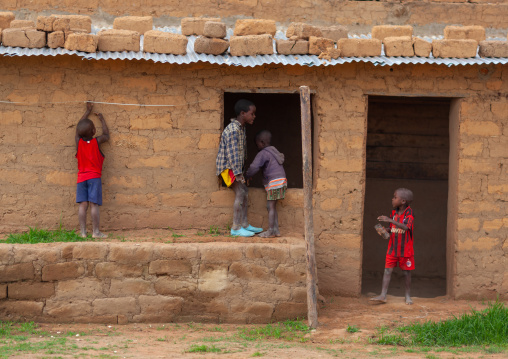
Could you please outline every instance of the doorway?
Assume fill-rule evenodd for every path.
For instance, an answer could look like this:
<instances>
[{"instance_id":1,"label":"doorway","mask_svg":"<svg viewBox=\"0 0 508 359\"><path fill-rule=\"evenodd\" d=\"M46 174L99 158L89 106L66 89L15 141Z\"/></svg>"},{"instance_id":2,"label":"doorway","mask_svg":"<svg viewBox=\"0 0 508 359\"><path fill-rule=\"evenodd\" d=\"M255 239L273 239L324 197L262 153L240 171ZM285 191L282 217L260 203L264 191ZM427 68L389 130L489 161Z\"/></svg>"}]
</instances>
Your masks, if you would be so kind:
<instances>
[{"instance_id":1,"label":"doorway","mask_svg":"<svg viewBox=\"0 0 508 359\"><path fill-rule=\"evenodd\" d=\"M258 133L263 130L269 130L272 134L272 145L276 147L285 156L284 167L288 183L288 188L303 188L302 159L301 111L300 108L300 97L298 93L257 93L235 92L224 92L224 128L229 124L231 119L236 117L234 110L234 106L237 101L241 99L246 99L253 102L256 106L256 118L252 126L247 126L247 148L248 158L246 164L246 169L253 160L258 151L255 142L255 138ZM254 188L263 188L262 179L262 175L256 175L249 185ZM313 122L311 122L311 128L313 129Z\"/></svg>"},{"instance_id":2,"label":"doorway","mask_svg":"<svg viewBox=\"0 0 508 359\"><path fill-rule=\"evenodd\" d=\"M447 282L447 237L450 136L450 111L452 99L446 98L369 96L368 103L367 145L366 152L366 183L364 207L363 236L362 294L380 293L386 251L388 243L373 229L379 215L391 215L391 199L395 189L402 187L411 189L415 195L411 205L415 219L414 233L415 269L412 274L413 282L411 289L412 295L418 297L434 297L446 294ZM388 295L403 296L404 292L403 275L399 268L393 272Z\"/></svg>"}]
</instances>

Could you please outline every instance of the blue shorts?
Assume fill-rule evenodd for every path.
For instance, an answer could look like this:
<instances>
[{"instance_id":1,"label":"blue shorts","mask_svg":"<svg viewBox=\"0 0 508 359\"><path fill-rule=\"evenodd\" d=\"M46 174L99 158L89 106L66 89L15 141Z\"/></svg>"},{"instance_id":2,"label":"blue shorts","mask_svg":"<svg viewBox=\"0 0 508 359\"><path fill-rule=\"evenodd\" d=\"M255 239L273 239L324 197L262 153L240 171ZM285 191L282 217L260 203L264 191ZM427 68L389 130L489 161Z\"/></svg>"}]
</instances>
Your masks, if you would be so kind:
<instances>
[{"instance_id":1,"label":"blue shorts","mask_svg":"<svg viewBox=\"0 0 508 359\"><path fill-rule=\"evenodd\" d=\"M102 187L101 178L90 179L82 182L77 183L76 200L77 203L86 202L91 202L102 206Z\"/></svg>"}]
</instances>

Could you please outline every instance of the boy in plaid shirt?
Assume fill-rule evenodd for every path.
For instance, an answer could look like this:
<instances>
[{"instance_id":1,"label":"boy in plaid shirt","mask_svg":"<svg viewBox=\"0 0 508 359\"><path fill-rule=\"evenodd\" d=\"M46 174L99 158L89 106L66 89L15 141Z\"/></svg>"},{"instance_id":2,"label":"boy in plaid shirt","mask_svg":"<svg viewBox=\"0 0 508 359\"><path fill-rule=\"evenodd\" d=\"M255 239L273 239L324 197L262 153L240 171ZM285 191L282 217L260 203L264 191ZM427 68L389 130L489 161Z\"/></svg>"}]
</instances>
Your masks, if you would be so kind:
<instances>
[{"instance_id":1,"label":"boy in plaid shirt","mask_svg":"<svg viewBox=\"0 0 508 359\"><path fill-rule=\"evenodd\" d=\"M243 174L244 166L247 156L245 124L253 125L255 117L256 107L252 102L243 99L236 102L235 107L236 119L232 119L230 124L223 131L216 160L216 175L221 177L226 185L235 191L235 196L233 220L231 231L231 235L235 236L250 237L257 233L262 232L262 228L257 228L250 225L247 218L248 202L248 191Z\"/></svg>"}]
</instances>

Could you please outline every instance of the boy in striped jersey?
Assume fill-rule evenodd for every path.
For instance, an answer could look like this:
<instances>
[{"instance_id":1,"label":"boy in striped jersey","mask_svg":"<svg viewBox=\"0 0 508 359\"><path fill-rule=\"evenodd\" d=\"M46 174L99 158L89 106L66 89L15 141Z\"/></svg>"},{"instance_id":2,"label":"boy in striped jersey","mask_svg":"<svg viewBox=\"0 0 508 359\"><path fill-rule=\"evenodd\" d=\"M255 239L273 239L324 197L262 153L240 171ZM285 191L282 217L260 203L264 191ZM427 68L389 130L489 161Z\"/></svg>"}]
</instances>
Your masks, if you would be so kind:
<instances>
[{"instance_id":1,"label":"boy in striped jersey","mask_svg":"<svg viewBox=\"0 0 508 359\"><path fill-rule=\"evenodd\" d=\"M261 168L263 175L263 183L267 192L267 205L269 224L268 230L259 234L259 236L265 238L276 237L280 237L278 220L278 216L276 208L277 200L284 199L287 188L287 181L285 172L282 165L284 161L284 155L277 150L274 146L271 146L271 139L272 135L269 131L265 130L259 133L256 137L256 144L259 151L246 173L246 178L250 180Z\"/></svg>"},{"instance_id":2,"label":"boy in striped jersey","mask_svg":"<svg viewBox=\"0 0 508 359\"><path fill-rule=\"evenodd\" d=\"M390 231L390 237L386 258L382 286L382 290L380 295L370 300L380 303L386 303L386 296L393 269L398 264L403 271L405 278L405 303L409 305L413 304L410 294L411 276L411 271L415 269L414 262L413 237L413 225L414 219L411 207L409 206L413 199L413 193L409 189L403 188L399 188L394 193L392 200L392 205L393 209L390 217L384 216L379 216L377 221L390 223L389 233Z\"/></svg>"}]
</instances>

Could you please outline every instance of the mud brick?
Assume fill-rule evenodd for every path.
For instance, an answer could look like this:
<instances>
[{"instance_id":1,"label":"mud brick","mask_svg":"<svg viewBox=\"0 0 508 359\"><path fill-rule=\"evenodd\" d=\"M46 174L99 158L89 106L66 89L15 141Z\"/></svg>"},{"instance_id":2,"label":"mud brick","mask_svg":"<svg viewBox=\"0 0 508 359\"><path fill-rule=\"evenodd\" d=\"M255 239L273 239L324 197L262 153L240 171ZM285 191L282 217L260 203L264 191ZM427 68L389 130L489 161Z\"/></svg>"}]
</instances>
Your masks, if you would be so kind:
<instances>
[{"instance_id":1,"label":"mud brick","mask_svg":"<svg viewBox=\"0 0 508 359\"><path fill-rule=\"evenodd\" d=\"M53 24L56 18L55 16L38 16L36 22L36 26L37 30L39 30L49 32L54 31L53 26Z\"/></svg>"},{"instance_id":2,"label":"mud brick","mask_svg":"<svg viewBox=\"0 0 508 359\"><path fill-rule=\"evenodd\" d=\"M49 298L55 294L55 290L54 283L46 283L36 282L32 283L24 282L20 282L16 283L8 284L8 297L11 299L19 299L34 300L44 298Z\"/></svg>"},{"instance_id":3,"label":"mud brick","mask_svg":"<svg viewBox=\"0 0 508 359\"><path fill-rule=\"evenodd\" d=\"M0 12L0 29L5 29L10 27L10 23L15 19L15 17L14 13L10 12Z\"/></svg>"},{"instance_id":4,"label":"mud brick","mask_svg":"<svg viewBox=\"0 0 508 359\"><path fill-rule=\"evenodd\" d=\"M204 26L203 35L210 38L217 38L221 39L226 37L227 33L226 25L221 22L207 21Z\"/></svg>"},{"instance_id":5,"label":"mud brick","mask_svg":"<svg viewBox=\"0 0 508 359\"><path fill-rule=\"evenodd\" d=\"M80 15L51 15L56 18L53 23L53 31L62 31L69 30L77 32L81 32L90 33L91 31L91 26L92 22L90 16Z\"/></svg>"},{"instance_id":6,"label":"mud brick","mask_svg":"<svg viewBox=\"0 0 508 359\"><path fill-rule=\"evenodd\" d=\"M119 17L114 19L113 27L114 29L136 31L141 34L146 34L144 33L153 29L153 18L150 16L141 16L143 17L135 16L127 16L123 17Z\"/></svg>"},{"instance_id":7,"label":"mud brick","mask_svg":"<svg viewBox=\"0 0 508 359\"><path fill-rule=\"evenodd\" d=\"M143 294L151 294L152 290L152 282L137 278L130 278L128 279L112 279L111 282L109 294L110 297L122 297L137 296Z\"/></svg>"},{"instance_id":8,"label":"mud brick","mask_svg":"<svg viewBox=\"0 0 508 359\"><path fill-rule=\"evenodd\" d=\"M136 304L136 299L133 297L127 297L125 298L111 298L97 299L92 302L93 310L93 315L127 315L131 314L138 313L138 310Z\"/></svg>"},{"instance_id":9,"label":"mud brick","mask_svg":"<svg viewBox=\"0 0 508 359\"><path fill-rule=\"evenodd\" d=\"M63 30L64 36L64 40L67 41L68 37L73 34L87 34L84 32L77 32L70 30L65 30L64 32Z\"/></svg>"},{"instance_id":10,"label":"mud brick","mask_svg":"<svg viewBox=\"0 0 508 359\"><path fill-rule=\"evenodd\" d=\"M139 295L139 303L142 314L163 315L171 314L173 316L175 314L180 312L183 304L183 298L168 296L159 295L153 296Z\"/></svg>"},{"instance_id":11,"label":"mud brick","mask_svg":"<svg viewBox=\"0 0 508 359\"><path fill-rule=\"evenodd\" d=\"M414 51L413 47L412 38L408 36L404 36L400 37L386 37L383 41L385 53L386 56L414 56Z\"/></svg>"},{"instance_id":12,"label":"mud brick","mask_svg":"<svg viewBox=\"0 0 508 359\"><path fill-rule=\"evenodd\" d=\"M327 60L336 59L340 57L340 50L336 48L329 47L325 52L323 52L319 55L319 59Z\"/></svg>"},{"instance_id":13,"label":"mud brick","mask_svg":"<svg viewBox=\"0 0 508 359\"><path fill-rule=\"evenodd\" d=\"M329 48L334 48L335 44L333 39L328 39L320 37L316 37L312 36L309 39L309 54L318 55L325 51Z\"/></svg>"},{"instance_id":14,"label":"mud brick","mask_svg":"<svg viewBox=\"0 0 508 359\"><path fill-rule=\"evenodd\" d=\"M413 47L415 55L421 57L429 57L432 50L432 43L431 43L420 38L413 38Z\"/></svg>"},{"instance_id":15,"label":"mud brick","mask_svg":"<svg viewBox=\"0 0 508 359\"><path fill-rule=\"evenodd\" d=\"M0 282L12 282L29 279L33 279L35 273L34 268L32 262L28 263L23 263L11 265L0 266Z\"/></svg>"},{"instance_id":16,"label":"mud brick","mask_svg":"<svg viewBox=\"0 0 508 359\"><path fill-rule=\"evenodd\" d=\"M309 41L305 40L286 40L276 39L276 47L277 53L284 55L309 54Z\"/></svg>"},{"instance_id":17,"label":"mud brick","mask_svg":"<svg viewBox=\"0 0 508 359\"><path fill-rule=\"evenodd\" d=\"M51 264L45 265L42 269L42 280L45 281L60 280L76 278L82 276L85 272L84 268L81 264L74 262L66 262L64 263Z\"/></svg>"},{"instance_id":18,"label":"mud brick","mask_svg":"<svg viewBox=\"0 0 508 359\"><path fill-rule=\"evenodd\" d=\"M372 38L382 40L387 37L396 37L407 36L412 37L413 31L412 26L406 25L401 26L395 25L383 25L379 26L374 26L372 29Z\"/></svg>"},{"instance_id":19,"label":"mud brick","mask_svg":"<svg viewBox=\"0 0 508 359\"><path fill-rule=\"evenodd\" d=\"M122 244L110 244L109 260L114 262L123 263L130 263L137 264L146 263L150 261L152 257L153 253L153 247L152 243L142 244L143 245L133 247L131 246L126 246Z\"/></svg>"},{"instance_id":20,"label":"mud brick","mask_svg":"<svg viewBox=\"0 0 508 359\"><path fill-rule=\"evenodd\" d=\"M322 37L329 39L333 39L336 42L341 39L344 38L348 38L348 31L347 27L338 25L333 25L335 26L324 26L320 27L322 33Z\"/></svg>"},{"instance_id":21,"label":"mud brick","mask_svg":"<svg viewBox=\"0 0 508 359\"><path fill-rule=\"evenodd\" d=\"M480 47L479 52L480 57L489 57L508 58L508 41L481 41L479 44Z\"/></svg>"},{"instance_id":22,"label":"mud brick","mask_svg":"<svg viewBox=\"0 0 508 359\"><path fill-rule=\"evenodd\" d=\"M432 44L433 50L433 56L441 58L466 58L475 57L477 52L478 43L476 40L468 39L464 40L456 39L447 39L443 40L433 40Z\"/></svg>"},{"instance_id":23,"label":"mud brick","mask_svg":"<svg viewBox=\"0 0 508 359\"><path fill-rule=\"evenodd\" d=\"M0 303L0 317L5 318L11 318L19 320L19 315L23 318L32 318L41 315L43 310L44 304L43 302L25 301L13 301L5 300Z\"/></svg>"},{"instance_id":24,"label":"mud brick","mask_svg":"<svg viewBox=\"0 0 508 359\"><path fill-rule=\"evenodd\" d=\"M195 35L204 35L204 27L207 22L211 21L215 22L219 22L222 20L219 18L207 18L190 17L181 19L181 30L182 34L186 36Z\"/></svg>"},{"instance_id":25,"label":"mud brick","mask_svg":"<svg viewBox=\"0 0 508 359\"><path fill-rule=\"evenodd\" d=\"M297 37L294 39L302 39L309 40L310 36L323 37L322 30L318 27L303 23L299 23L295 22L290 24L286 32L286 37L293 39L293 37Z\"/></svg>"},{"instance_id":26,"label":"mud brick","mask_svg":"<svg viewBox=\"0 0 508 359\"><path fill-rule=\"evenodd\" d=\"M228 49L230 45L229 41L217 38L212 38L200 36L195 40L194 47L194 51L197 53L201 53L215 55L219 55L223 53Z\"/></svg>"},{"instance_id":27,"label":"mud brick","mask_svg":"<svg viewBox=\"0 0 508 359\"><path fill-rule=\"evenodd\" d=\"M130 265L124 264L119 264L108 262L103 263L98 263L95 268L96 276L101 279L106 278L111 278L134 277L138 277L142 275L143 271L143 267L139 266Z\"/></svg>"},{"instance_id":28,"label":"mud brick","mask_svg":"<svg viewBox=\"0 0 508 359\"><path fill-rule=\"evenodd\" d=\"M97 48L98 40L98 35L79 33L72 33L66 38L65 45L65 49L73 51L80 51L85 52L92 53L96 52Z\"/></svg>"},{"instance_id":29,"label":"mud brick","mask_svg":"<svg viewBox=\"0 0 508 359\"><path fill-rule=\"evenodd\" d=\"M92 311L92 307L89 301L80 300L76 300L74 297L73 300L64 301L58 300L47 300L44 309L44 314L55 317L63 318L68 319L87 315L91 315Z\"/></svg>"},{"instance_id":30,"label":"mud brick","mask_svg":"<svg viewBox=\"0 0 508 359\"><path fill-rule=\"evenodd\" d=\"M180 55L186 54L187 45L188 41L187 37L183 35L163 32L155 30L145 32L144 43L144 52L167 54Z\"/></svg>"},{"instance_id":31,"label":"mud brick","mask_svg":"<svg viewBox=\"0 0 508 359\"><path fill-rule=\"evenodd\" d=\"M56 16L54 21L53 24L53 31L69 31L70 29L70 19L66 17L62 17Z\"/></svg>"},{"instance_id":32,"label":"mud brick","mask_svg":"<svg viewBox=\"0 0 508 359\"><path fill-rule=\"evenodd\" d=\"M159 274L174 275L183 275L192 273L192 265L190 261L185 259L177 260L156 260L150 263L149 268L149 274L154 274L161 275Z\"/></svg>"},{"instance_id":33,"label":"mud brick","mask_svg":"<svg viewBox=\"0 0 508 359\"><path fill-rule=\"evenodd\" d=\"M258 55L273 54L273 45L272 36L267 34L263 35L234 36L230 37L230 52L232 56L253 56Z\"/></svg>"},{"instance_id":34,"label":"mud brick","mask_svg":"<svg viewBox=\"0 0 508 359\"><path fill-rule=\"evenodd\" d=\"M482 26L446 26L444 30L444 39L468 39L475 40L478 42L482 41L486 39L486 35L485 30Z\"/></svg>"},{"instance_id":35,"label":"mud brick","mask_svg":"<svg viewBox=\"0 0 508 359\"><path fill-rule=\"evenodd\" d=\"M35 28L35 24L33 21L27 20L12 20L10 24L10 28Z\"/></svg>"},{"instance_id":36,"label":"mud brick","mask_svg":"<svg viewBox=\"0 0 508 359\"><path fill-rule=\"evenodd\" d=\"M101 30L98 34L99 38L98 43L98 51L133 51L137 52L140 51L140 35L138 32L126 30L121 30L110 29L106 30ZM146 36L145 39L146 42Z\"/></svg>"},{"instance_id":37,"label":"mud brick","mask_svg":"<svg viewBox=\"0 0 508 359\"><path fill-rule=\"evenodd\" d=\"M7 285L5 284L1 285L0 286L0 299L3 299L7 298Z\"/></svg>"},{"instance_id":38,"label":"mud brick","mask_svg":"<svg viewBox=\"0 0 508 359\"><path fill-rule=\"evenodd\" d=\"M337 48L340 50L341 56L346 57L357 57L380 56L381 54L382 44L381 40L377 39L340 39L337 44Z\"/></svg>"},{"instance_id":39,"label":"mud brick","mask_svg":"<svg viewBox=\"0 0 508 359\"><path fill-rule=\"evenodd\" d=\"M66 36L65 41L65 49L72 51L95 52L97 51L97 44L99 41L99 37L96 35L80 33L73 33Z\"/></svg>"},{"instance_id":40,"label":"mud brick","mask_svg":"<svg viewBox=\"0 0 508 359\"><path fill-rule=\"evenodd\" d=\"M7 29L3 30L2 35L2 44L5 46L17 47L36 48L43 48L46 44L46 36L45 32L34 29L21 28L16 28L12 29Z\"/></svg>"},{"instance_id":41,"label":"mud brick","mask_svg":"<svg viewBox=\"0 0 508 359\"><path fill-rule=\"evenodd\" d=\"M236 21L235 26L234 32L234 36L260 35L268 34L274 37L276 32L276 24L274 20L252 19L241 19Z\"/></svg>"}]
</instances>

